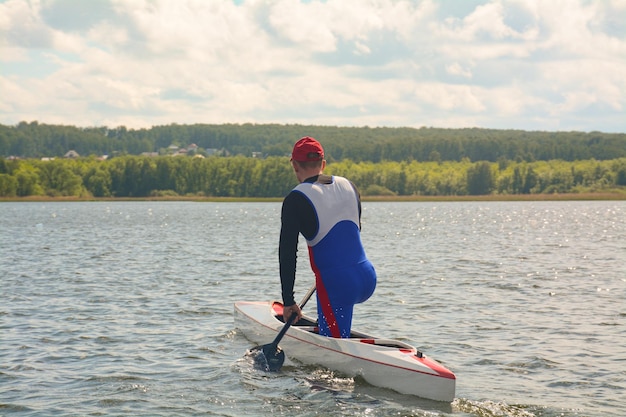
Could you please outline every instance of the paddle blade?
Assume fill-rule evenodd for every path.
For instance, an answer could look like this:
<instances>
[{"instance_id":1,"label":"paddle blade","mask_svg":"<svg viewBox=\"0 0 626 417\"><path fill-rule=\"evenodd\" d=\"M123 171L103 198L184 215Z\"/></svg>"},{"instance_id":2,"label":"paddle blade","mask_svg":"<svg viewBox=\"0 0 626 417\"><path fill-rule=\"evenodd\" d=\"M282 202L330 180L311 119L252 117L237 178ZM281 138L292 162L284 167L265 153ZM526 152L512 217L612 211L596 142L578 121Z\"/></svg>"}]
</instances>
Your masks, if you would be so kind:
<instances>
[{"instance_id":1,"label":"paddle blade","mask_svg":"<svg viewBox=\"0 0 626 417\"><path fill-rule=\"evenodd\" d=\"M275 372L280 370L284 362L285 358L285 354L283 350L279 347L272 344L264 346L262 350L264 355L267 362L267 367L269 371Z\"/></svg>"},{"instance_id":2,"label":"paddle blade","mask_svg":"<svg viewBox=\"0 0 626 417\"><path fill-rule=\"evenodd\" d=\"M266 345L254 347L247 352L247 356L251 357L254 363L254 367L259 370L275 372L280 371L285 359L285 352L280 348L271 343Z\"/></svg>"}]
</instances>

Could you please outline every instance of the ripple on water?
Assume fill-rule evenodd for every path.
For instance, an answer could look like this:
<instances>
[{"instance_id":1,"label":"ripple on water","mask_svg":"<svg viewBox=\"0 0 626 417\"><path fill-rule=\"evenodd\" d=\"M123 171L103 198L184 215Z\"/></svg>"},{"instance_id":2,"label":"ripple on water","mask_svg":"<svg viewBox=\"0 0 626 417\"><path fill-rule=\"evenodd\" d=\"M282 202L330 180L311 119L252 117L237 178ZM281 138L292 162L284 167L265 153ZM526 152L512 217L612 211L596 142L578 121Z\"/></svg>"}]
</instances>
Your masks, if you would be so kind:
<instances>
[{"instance_id":1,"label":"ripple on water","mask_svg":"<svg viewBox=\"0 0 626 417\"><path fill-rule=\"evenodd\" d=\"M626 209L623 202L443 203L365 203L362 237L379 276L378 288L368 303L355 307L355 328L382 337L400 339L416 346L457 373L457 399L451 404L438 404L371 386L359 378L351 378L323 369L288 362L281 373L269 374L252 369L243 356L252 345L234 329L232 307L235 300L266 300L280 297L276 249L281 204L250 204L129 202L125 203L2 203L0 214L0 265L3 301L0 305L0 382L2 414L43 415L183 415L258 416L275 415L440 416L622 417L626 404L620 395L626 388L624 369L625 345L614 342L624 337ZM313 279L307 269L306 248L301 241L297 295L302 295Z\"/></svg>"}]
</instances>

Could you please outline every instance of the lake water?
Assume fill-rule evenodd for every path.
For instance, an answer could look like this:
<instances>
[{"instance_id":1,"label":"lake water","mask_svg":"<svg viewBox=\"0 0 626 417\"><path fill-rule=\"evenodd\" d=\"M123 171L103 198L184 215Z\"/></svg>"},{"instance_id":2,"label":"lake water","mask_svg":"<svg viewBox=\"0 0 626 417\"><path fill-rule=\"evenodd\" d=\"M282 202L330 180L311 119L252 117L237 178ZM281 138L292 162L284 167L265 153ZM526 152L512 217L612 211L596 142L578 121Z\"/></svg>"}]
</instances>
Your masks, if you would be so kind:
<instances>
[{"instance_id":1,"label":"lake water","mask_svg":"<svg viewBox=\"0 0 626 417\"><path fill-rule=\"evenodd\" d=\"M457 376L456 398L452 404L441 404L395 393L318 367L290 365L271 375L254 369L244 352L253 345L233 326L233 303L238 300L268 300L280 297L277 261L280 203L110 202L0 203L0 415L7 416L197 416L342 415L371 416L603 416L626 416L626 201L592 201L588 202L546 202L364 203L363 240L380 279L373 298L355 309L354 329L407 342L449 367ZM296 297L301 298L313 281L302 245ZM314 315L314 302L304 309Z\"/></svg>"}]
</instances>

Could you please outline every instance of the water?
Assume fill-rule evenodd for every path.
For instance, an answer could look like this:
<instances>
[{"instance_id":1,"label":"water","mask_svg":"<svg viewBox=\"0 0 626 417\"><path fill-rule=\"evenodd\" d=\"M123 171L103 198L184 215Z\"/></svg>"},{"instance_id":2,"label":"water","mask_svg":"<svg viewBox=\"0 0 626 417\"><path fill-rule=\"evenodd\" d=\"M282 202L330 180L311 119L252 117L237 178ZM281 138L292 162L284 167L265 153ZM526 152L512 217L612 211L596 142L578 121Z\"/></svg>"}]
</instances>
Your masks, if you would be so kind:
<instances>
[{"instance_id":1,"label":"water","mask_svg":"<svg viewBox=\"0 0 626 417\"><path fill-rule=\"evenodd\" d=\"M107 202L71 203L0 203L0 416L73 416L80 415L191 416L344 415L379 416L625 416L626 407L626 202L364 203L363 238L380 280L372 299L356 308L354 329L408 342L449 367L457 376L457 399L449 405L398 394L318 367L300 366L288 361L279 373L259 372L244 354L253 345L238 332L233 323L233 303L238 300L267 300L279 297L277 250L280 203ZM302 246L296 297L302 297L312 282ZM313 314L313 302L304 309Z\"/></svg>"}]
</instances>

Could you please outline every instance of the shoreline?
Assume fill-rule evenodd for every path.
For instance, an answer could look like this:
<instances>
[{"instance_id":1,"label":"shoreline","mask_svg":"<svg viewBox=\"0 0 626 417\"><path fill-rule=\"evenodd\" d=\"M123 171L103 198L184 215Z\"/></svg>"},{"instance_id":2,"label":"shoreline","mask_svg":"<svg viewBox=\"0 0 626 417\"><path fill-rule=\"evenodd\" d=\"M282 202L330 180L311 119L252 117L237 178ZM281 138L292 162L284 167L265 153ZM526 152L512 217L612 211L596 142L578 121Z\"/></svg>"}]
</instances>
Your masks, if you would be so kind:
<instances>
[{"instance_id":1,"label":"shoreline","mask_svg":"<svg viewBox=\"0 0 626 417\"><path fill-rule=\"evenodd\" d=\"M480 202L499 201L589 201L595 200L600 201L606 200L613 201L626 201L626 193L616 192L598 192L596 193L537 194L456 196L362 196L362 202L467 202L476 201ZM283 197L268 197L264 198L248 197L212 197L190 196L146 197L124 197L120 198L114 197L99 198L93 197L63 197L30 196L26 197L0 197L0 203L7 202L107 202L140 201L171 201L212 202L282 202Z\"/></svg>"}]
</instances>

